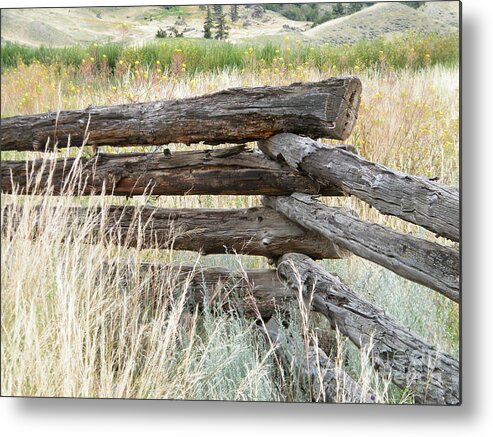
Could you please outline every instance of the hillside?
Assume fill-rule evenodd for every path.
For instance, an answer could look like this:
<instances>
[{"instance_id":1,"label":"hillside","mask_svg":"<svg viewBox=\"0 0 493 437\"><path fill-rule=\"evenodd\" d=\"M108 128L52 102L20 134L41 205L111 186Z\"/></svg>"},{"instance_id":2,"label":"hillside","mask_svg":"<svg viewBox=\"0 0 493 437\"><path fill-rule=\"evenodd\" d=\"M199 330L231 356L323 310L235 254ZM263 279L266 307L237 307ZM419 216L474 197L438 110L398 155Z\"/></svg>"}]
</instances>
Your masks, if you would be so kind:
<instances>
[{"instance_id":1,"label":"hillside","mask_svg":"<svg viewBox=\"0 0 493 437\"><path fill-rule=\"evenodd\" d=\"M379 3L350 15L326 22L305 32L305 36L321 41L335 44L352 43L364 38L371 39L384 35L389 36L400 34L411 31L428 34L433 33L443 33L458 28L459 19L458 2L434 2L416 10L401 3L392 2L390 3Z\"/></svg>"},{"instance_id":2,"label":"hillside","mask_svg":"<svg viewBox=\"0 0 493 437\"><path fill-rule=\"evenodd\" d=\"M66 46L64 45L115 42L123 42L136 45L155 39L156 31L160 28L168 32L174 27L186 37L199 38L203 37L203 27L205 12L200 10L198 6L190 6L176 7L171 10L158 6L148 7L120 7L74 8L3 9L1 13L1 31L2 41L18 42L31 46L45 45L50 46ZM233 42L246 37L276 35L281 33L302 32L310 27L310 23L290 20L276 13L253 7L247 8L240 6L239 11L239 21L235 23L227 22L230 29L229 40ZM230 12L227 7L224 12Z\"/></svg>"},{"instance_id":3,"label":"hillside","mask_svg":"<svg viewBox=\"0 0 493 437\"><path fill-rule=\"evenodd\" d=\"M423 12L436 22L445 24L458 29L459 25L459 2L453 1L442 1L440 2L429 2L424 5L422 9Z\"/></svg>"},{"instance_id":4,"label":"hillside","mask_svg":"<svg viewBox=\"0 0 493 437\"><path fill-rule=\"evenodd\" d=\"M188 38L202 38L205 12L197 6L165 7L160 6L134 7L51 8L21 9L3 9L1 13L1 34L2 42L9 41L21 43L30 46L64 46L78 44L117 42L133 45L138 45L155 39L156 31L161 28L168 33L174 28ZM327 42L335 44L352 43L363 38L371 39L383 35L389 36L412 30L425 33L446 32L452 29L457 29L459 21L458 2L430 2L416 10L400 3L379 3L350 15L326 22L313 28L311 22L293 21L276 12L265 10L257 5L239 6L239 20L233 24L228 17L229 41L234 42L263 41L285 35L294 35L298 38L306 41ZM227 6L224 11L229 12Z\"/></svg>"}]
</instances>

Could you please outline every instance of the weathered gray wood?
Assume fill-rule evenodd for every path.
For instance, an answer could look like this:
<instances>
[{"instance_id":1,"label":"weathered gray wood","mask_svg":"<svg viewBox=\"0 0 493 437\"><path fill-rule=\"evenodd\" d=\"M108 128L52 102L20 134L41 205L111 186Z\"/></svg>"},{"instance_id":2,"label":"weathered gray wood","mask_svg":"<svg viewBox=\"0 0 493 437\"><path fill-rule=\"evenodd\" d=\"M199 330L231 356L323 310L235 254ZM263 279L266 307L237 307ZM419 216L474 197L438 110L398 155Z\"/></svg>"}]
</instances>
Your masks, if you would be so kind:
<instances>
[{"instance_id":1,"label":"weathered gray wood","mask_svg":"<svg viewBox=\"0 0 493 437\"><path fill-rule=\"evenodd\" d=\"M362 83L356 77L338 77L315 83L299 83L281 87L235 88L199 97L170 101L162 101L105 107L90 107L86 109L45 114L18 116L1 119L1 136L2 150L45 150L47 142L52 146L56 143L59 148L66 147L70 136L70 145L78 147L84 144L120 146L152 144L157 145L172 143L198 143L204 140L207 144L240 143L266 138L281 132L294 132L317 138L321 137L343 139L348 137L357 118Z\"/></svg>"},{"instance_id":2,"label":"weathered gray wood","mask_svg":"<svg viewBox=\"0 0 493 437\"><path fill-rule=\"evenodd\" d=\"M106 154L100 153L92 158L42 159L27 161L3 161L1 168L1 188L4 193L32 194L49 192L53 194L72 192L79 195L102 194L123 195L127 196L147 194L164 195L208 194L215 195L255 195L268 194L272 195L289 194L296 191L327 195L343 195L339 188L323 186L285 165L272 160L263 154L245 150L242 146L221 149L158 153Z\"/></svg>"},{"instance_id":3,"label":"weathered gray wood","mask_svg":"<svg viewBox=\"0 0 493 437\"><path fill-rule=\"evenodd\" d=\"M264 205L271 207L310 231L317 232L322 236L357 255L383 266L403 277L426 286L437 291L456 302L460 301L460 259L458 251L411 235L406 235L373 223L361 220L350 213L340 208L330 207L306 194L296 193L288 197L267 197L263 199Z\"/></svg>"},{"instance_id":4,"label":"weathered gray wood","mask_svg":"<svg viewBox=\"0 0 493 437\"><path fill-rule=\"evenodd\" d=\"M65 229L88 229L85 239L89 243L104 241L129 247L146 248L157 248L194 251L209 254L235 253L263 256L274 258L286 253L294 251L307 254L315 258L339 258L349 256L348 251L330 243L321 245L319 235L304 229L270 208L258 207L246 209L183 209L123 206L111 206L102 208L70 207L62 214L68 224ZM13 227L22 220L23 207L11 207L7 205L4 210L3 227L8 223ZM49 211L40 211L44 218L41 222L46 223ZM34 229L34 235L43 229Z\"/></svg>"},{"instance_id":5,"label":"weathered gray wood","mask_svg":"<svg viewBox=\"0 0 493 437\"><path fill-rule=\"evenodd\" d=\"M281 308L295 297L290 289L278 279L276 270L270 269L258 269L239 271L234 271L219 267L201 267L186 265L177 265L147 262L137 263L119 261L110 264L106 264L102 270L105 280L112 277L117 277L121 287L134 291L140 284L140 289L144 291L139 297L148 302L154 302L170 296L163 296L161 292L165 283L165 288L174 287L174 297L179 298L183 293L187 293L186 300L189 304L202 306L206 303L209 307L219 307L226 311L230 309L240 312L247 317L252 318L262 317L267 320L272 316L275 310Z\"/></svg>"},{"instance_id":6,"label":"weathered gray wood","mask_svg":"<svg viewBox=\"0 0 493 437\"><path fill-rule=\"evenodd\" d=\"M450 355L437 350L379 309L359 297L335 276L328 273L307 256L300 254L288 254L278 259L278 275L296 292L301 292L305 298L310 299L312 309L322 314L358 347L368 349L375 368L385 376L389 376L398 387L411 389L417 403L428 404L452 405L460 403L459 382L459 363Z\"/></svg>"},{"instance_id":7,"label":"weathered gray wood","mask_svg":"<svg viewBox=\"0 0 493 437\"><path fill-rule=\"evenodd\" d=\"M301 372L311 383L313 400L317 401L321 400L331 403L372 403L371 395L363 391L358 383L341 368L338 368L322 349L311 345L307 347L306 354L303 358L303 362L299 363L299 359L294 352L295 346L293 339L279 334L279 323L272 317L261 330L271 341L278 351L282 362L285 367Z\"/></svg>"},{"instance_id":8,"label":"weathered gray wood","mask_svg":"<svg viewBox=\"0 0 493 437\"><path fill-rule=\"evenodd\" d=\"M359 156L338 148L332 148L307 138L291 134L280 134L259 143L260 149L273 158L282 159L295 169L304 171L321 183L335 185L348 194L353 195L375 207L382 213L397 216L407 221L421 226L439 235L458 242L460 237L459 214L459 193L457 189L439 184L420 177L410 176L381 165L370 162Z\"/></svg>"}]
</instances>

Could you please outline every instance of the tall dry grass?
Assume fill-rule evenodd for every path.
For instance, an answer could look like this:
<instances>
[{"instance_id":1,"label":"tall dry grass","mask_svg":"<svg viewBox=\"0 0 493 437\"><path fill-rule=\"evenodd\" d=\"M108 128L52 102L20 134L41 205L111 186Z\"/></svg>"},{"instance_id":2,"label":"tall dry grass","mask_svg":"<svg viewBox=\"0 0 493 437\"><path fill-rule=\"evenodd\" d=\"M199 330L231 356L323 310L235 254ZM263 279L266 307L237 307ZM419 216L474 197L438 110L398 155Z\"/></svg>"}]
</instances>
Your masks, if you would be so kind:
<instances>
[{"instance_id":1,"label":"tall dry grass","mask_svg":"<svg viewBox=\"0 0 493 437\"><path fill-rule=\"evenodd\" d=\"M80 175L76 173L63 196L29 196L3 195L1 208L2 226L2 394L8 396L88 397L289 401L325 401L320 389L325 369L320 368L314 379L306 377L308 347L319 342L310 312L303 305L293 308L287 335L294 338L291 366L282 365L276 354L277 346L264 338L258 328L258 320L246 319L241 311L226 311L211 302L199 309L187 298L193 271L184 280L176 273L151 279L140 267L150 254L162 260L164 255L157 248L143 252L122 245L109 247L104 236L93 233L93 227L108 206L107 199L102 196L91 199L87 214L78 220L69 217L71 207L77 203L73 197ZM370 371L365 364L361 371L361 382L368 391L374 390L376 402L386 400L387 387L382 388L366 375ZM178 265L191 259L169 252L165 261ZM337 364L342 369L342 342L334 344L339 350ZM228 292L232 309L237 301L233 286ZM243 269L242 260L236 258L236 269ZM195 255L195 267L201 265L200 255Z\"/></svg>"},{"instance_id":2,"label":"tall dry grass","mask_svg":"<svg viewBox=\"0 0 493 437\"><path fill-rule=\"evenodd\" d=\"M74 204L70 195L58 197L22 197L12 195L2 201L2 347L2 391L3 395L202 399L278 399L269 376L272 365L271 352L266 350L252 323L240 317L236 318L207 306L200 316L186 299L191 273L184 283L171 275L159 282L149 280L139 267L144 255L127 247L106 245L103 237L92 233L93 223L98 220L96 206L104 206L107 201L94 202L83 219L77 222L68 219L68 208ZM117 266L109 272L107 266Z\"/></svg>"},{"instance_id":3,"label":"tall dry grass","mask_svg":"<svg viewBox=\"0 0 493 437\"><path fill-rule=\"evenodd\" d=\"M207 306L200 314L175 292L183 287L172 277L157 285L139 279L139 264L146 260L203 265L222 265L236 269L266 267L263 258L243 256L208 256L150 249L144 251L107 245L90 232L96 206L104 208L111 204L152 205L166 207L247 207L260 204L256 196L193 196L116 198L110 196L70 197L79 181L75 172L64 196L19 196L2 194L2 394L9 395L308 401L323 398L310 390L318 385L302 377L299 369L280 365L272 345L259 334L254 321ZM440 177L440 182L457 186L459 177L458 130L458 69L435 66L418 71L382 72L369 70L359 73L364 89L358 124L347 143L354 144L366 158L412 174ZM287 84L297 80L316 81L335 73L306 66L299 70L240 71L233 70L164 79L153 73L137 78L124 71L118 84L98 72L88 71L84 80L77 83L69 71L34 64L7 71L2 77L1 116L71 108L193 96L234 86L246 86ZM403 279L367 261L353 258L323 262L327 268L339 274L349 285L442 350L458 355L459 323L458 307L430 290ZM338 364L374 393L378 402L412 402L412 396L377 378L368 361L368 351L358 352L346 340L339 338L334 356ZM297 340L298 362L302 362L309 344L322 342L328 328L317 317L294 308L289 334ZM324 200L356 209L361 217L433 240L432 234L395 218L386 217L353 198ZM118 270L114 275L101 275L102 265L124 259L133 265L132 288L122 283ZM66 208L72 205L89 205L89 213L85 221L69 224ZM2 152L2 159L22 159L39 155ZM92 153L88 149L59 151L60 156ZM14 219L10 205L25 207L23 215ZM160 297L156 305L140 298L151 293Z\"/></svg>"}]
</instances>

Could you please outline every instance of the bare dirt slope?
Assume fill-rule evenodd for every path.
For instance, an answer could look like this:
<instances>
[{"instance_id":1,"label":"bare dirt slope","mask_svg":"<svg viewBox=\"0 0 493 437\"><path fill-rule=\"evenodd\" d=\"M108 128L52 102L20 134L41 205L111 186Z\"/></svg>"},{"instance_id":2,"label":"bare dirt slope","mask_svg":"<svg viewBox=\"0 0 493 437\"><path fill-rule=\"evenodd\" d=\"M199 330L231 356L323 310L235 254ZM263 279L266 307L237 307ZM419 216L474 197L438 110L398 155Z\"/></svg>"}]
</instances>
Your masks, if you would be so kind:
<instances>
[{"instance_id":1,"label":"bare dirt slope","mask_svg":"<svg viewBox=\"0 0 493 437\"><path fill-rule=\"evenodd\" d=\"M32 46L46 45L51 46L62 46L76 44L115 42L125 42L133 45L155 40L156 31L160 28L168 32L174 27L186 37L202 38L205 12L200 10L198 6L184 6L174 10L167 10L159 6L148 7L109 7L73 8L3 9L1 15L1 31L2 41L13 41ZM227 22L231 28L229 40L234 42L243 38L276 35L284 33L300 33L310 27L310 23L290 20L274 12L251 8L239 7L240 20L235 23ZM229 12L229 8L225 6L225 12Z\"/></svg>"}]
</instances>

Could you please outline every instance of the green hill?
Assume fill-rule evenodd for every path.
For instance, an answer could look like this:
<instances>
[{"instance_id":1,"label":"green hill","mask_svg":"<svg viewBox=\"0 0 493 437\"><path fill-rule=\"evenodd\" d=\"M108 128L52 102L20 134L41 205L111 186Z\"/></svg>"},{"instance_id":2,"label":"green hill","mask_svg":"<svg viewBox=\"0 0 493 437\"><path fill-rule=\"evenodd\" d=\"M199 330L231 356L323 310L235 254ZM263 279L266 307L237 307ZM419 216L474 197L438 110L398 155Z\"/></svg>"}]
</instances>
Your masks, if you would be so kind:
<instances>
[{"instance_id":1,"label":"green hill","mask_svg":"<svg viewBox=\"0 0 493 437\"><path fill-rule=\"evenodd\" d=\"M391 36L412 31L425 34L436 33L445 33L458 28L459 19L458 8L459 2L438 2L415 9L398 2L378 3L353 14L329 21L313 28L305 32L305 36L324 42L336 44L353 43L361 39L373 39L382 35Z\"/></svg>"}]
</instances>

